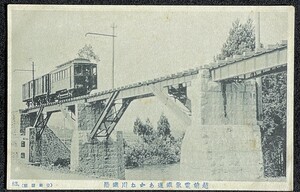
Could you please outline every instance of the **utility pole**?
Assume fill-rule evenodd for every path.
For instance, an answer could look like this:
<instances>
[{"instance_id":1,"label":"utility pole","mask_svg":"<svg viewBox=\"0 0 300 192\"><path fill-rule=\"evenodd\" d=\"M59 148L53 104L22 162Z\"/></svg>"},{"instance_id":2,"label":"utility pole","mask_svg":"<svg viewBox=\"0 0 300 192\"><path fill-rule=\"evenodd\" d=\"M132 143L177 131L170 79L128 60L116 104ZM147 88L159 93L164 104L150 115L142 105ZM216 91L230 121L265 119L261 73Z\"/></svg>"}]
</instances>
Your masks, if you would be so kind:
<instances>
[{"instance_id":1,"label":"utility pole","mask_svg":"<svg viewBox=\"0 0 300 192\"><path fill-rule=\"evenodd\" d=\"M35 69L34 62L32 62L32 76L33 80L32 78L33 84L33 93L32 100L34 101L32 101L34 104L35 90L35 85L34 72Z\"/></svg>"},{"instance_id":2,"label":"utility pole","mask_svg":"<svg viewBox=\"0 0 300 192\"><path fill-rule=\"evenodd\" d=\"M32 72L32 88L33 92L32 97L32 102L34 105L35 90L35 79L34 75L35 69L35 65L33 61L32 62L32 68L31 70L27 69L15 69L14 72L18 71L25 72Z\"/></svg>"},{"instance_id":3,"label":"utility pole","mask_svg":"<svg viewBox=\"0 0 300 192\"><path fill-rule=\"evenodd\" d=\"M115 28L117 28L117 26L113 23L111 27L112 29L112 34L105 34L99 33L89 32L85 34L85 36L90 35L96 35L101 36L112 37L112 82L111 80L112 84L112 89L114 89L114 79L115 81L114 76L114 54L115 50L114 49L115 37L118 37L116 36L115 35Z\"/></svg>"},{"instance_id":4,"label":"utility pole","mask_svg":"<svg viewBox=\"0 0 300 192\"><path fill-rule=\"evenodd\" d=\"M114 46L115 32L115 28L118 26L115 26L114 22L112 26L111 26L113 31L112 40L112 89L114 89Z\"/></svg>"},{"instance_id":5,"label":"utility pole","mask_svg":"<svg viewBox=\"0 0 300 192\"><path fill-rule=\"evenodd\" d=\"M255 16L255 52L258 52L260 48L261 44L260 46L260 12L257 12Z\"/></svg>"}]
</instances>

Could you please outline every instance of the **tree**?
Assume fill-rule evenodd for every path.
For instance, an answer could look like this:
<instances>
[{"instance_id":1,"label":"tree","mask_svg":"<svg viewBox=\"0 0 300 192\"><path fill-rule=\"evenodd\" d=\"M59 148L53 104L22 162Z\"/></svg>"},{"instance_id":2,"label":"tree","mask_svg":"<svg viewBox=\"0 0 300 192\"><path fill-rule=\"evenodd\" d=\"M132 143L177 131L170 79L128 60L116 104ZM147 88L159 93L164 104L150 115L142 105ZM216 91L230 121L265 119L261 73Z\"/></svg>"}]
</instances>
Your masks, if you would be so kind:
<instances>
[{"instance_id":1,"label":"tree","mask_svg":"<svg viewBox=\"0 0 300 192\"><path fill-rule=\"evenodd\" d=\"M154 138L150 136L154 135L153 134L153 127L149 119L150 118L147 118L146 123L144 123L139 119L141 118L137 118L135 122L134 123L134 127L133 132L137 135L142 137L145 142L149 141L150 140Z\"/></svg>"},{"instance_id":2,"label":"tree","mask_svg":"<svg viewBox=\"0 0 300 192\"><path fill-rule=\"evenodd\" d=\"M95 54L91 45L87 45L87 43L85 46L78 51L78 57L81 58L92 60L96 61L97 62L101 61L100 60L98 56L98 55Z\"/></svg>"},{"instance_id":3,"label":"tree","mask_svg":"<svg viewBox=\"0 0 300 192\"><path fill-rule=\"evenodd\" d=\"M286 146L286 94L287 90L286 83L286 72L280 72L282 73L266 75L262 77L263 113L263 123L261 127L262 151L263 151L264 169L265 176L269 176L273 177L280 176L285 176L285 169L286 161L285 163L286 154L285 150ZM241 54L245 51L253 51L255 48L255 35L253 23L249 18L245 24L240 23L239 19L232 23L232 27L229 32L229 35L221 50L221 54L217 56L217 59L221 60L234 55L235 54Z\"/></svg>"},{"instance_id":4,"label":"tree","mask_svg":"<svg viewBox=\"0 0 300 192\"><path fill-rule=\"evenodd\" d=\"M286 161L285 163L286 154L285 150L286 146L286 94L287 90L286 83L286 72L282 72L277 74L272 74L262 77L263 113L263 123L261 127L262 151L263 151L264 169L265 176L269 176L273 177L280 176L285 176L285 169ZM221 52L215 59L221 60L236 54L241 54L246 51L253 51L255 48L255 35L253 21L249 18L245 24L240 23L239 19L232 23L232 27L229 32L229 35L226 41L223 45Z\"/></svg>"},{"instance_id":5,"label":"tree","mask_svg":"<svg viewBox=\"0 0 300 192\"><path fill-rule=\"evenodd\" d=\"M152 135L153 133L153 127L148 117L146 120L145 126L144 124L145 128L145 135Z\"/></svg>"},{"instance_id":6,"label":"tree","mask_svg":"<svg viewBox=\"0 0 300 192\"><path fill-rule=\"evenodd\" d=\"M286 118L287 96L287 76L286 72L280 72L282 73L268 75L262 78L263 109L263 124L261 128L262 132L262 148L264 156L265 172L266 176L276 177L281 176L285 176L286 172L286 150Z\"/></svg>"},{"instance_id":7,"label":"tree","mask_svg":"<svg viewBox=\"0 0 300 192\"><path fill-rule=\"evenodd\" d=\"M217 57L218 60L222 60L226 58L226 57L230 57L236 54L241 54L244 52L249 51L253 51L255 48L255 33L253 24L253 20L249 18L246 22L245 24L240 23L240 20L238 19L234 22L232 23L232 27L229 32L229 35L226 41L223 45L221 52Z\"/></svg>"},{"instance_id":8,"label":"tree","mask_svg":"<svg viewBox=\"0 0 300 192\"><path fill-rule=\"evenodd\" d=\"M133 130L136 135L141 136L144 140L138 140L135 144L128 143L125 147L125 167L134 167L144 165L168 164L175 163L180 161L180 154L182 137L177 139L172 136L170 132L170 125L166 116L162 114L158 123L157 131L158 129L160 133L160 136L158 136L158 132L154 129L148 117L145 123L139 118L136 119L134 123L134 128Z\"/></svg>"},{"instance_id":9,"label":"tree","mask_svg":"<svg viewBox=\"0 0 300 192\"><path fill-rule=\"evenodd\" d=\"M137 118L134 123L134 127L133 131L135 134L139 136L144 135L145 131L145 128L141 120L139 119L141 118Z\"/></svg>"},{"instance_id":10,"label":"tree","mask_svg":"<svg viewBox=\"0 0 300 192\"><path fill-rule=\"evenodd\" d=\"M157 121L157 126L158 136L166 137L171 135L170 125L166 116L162 113L158 122Z\"/></svg>"}]
</instances>

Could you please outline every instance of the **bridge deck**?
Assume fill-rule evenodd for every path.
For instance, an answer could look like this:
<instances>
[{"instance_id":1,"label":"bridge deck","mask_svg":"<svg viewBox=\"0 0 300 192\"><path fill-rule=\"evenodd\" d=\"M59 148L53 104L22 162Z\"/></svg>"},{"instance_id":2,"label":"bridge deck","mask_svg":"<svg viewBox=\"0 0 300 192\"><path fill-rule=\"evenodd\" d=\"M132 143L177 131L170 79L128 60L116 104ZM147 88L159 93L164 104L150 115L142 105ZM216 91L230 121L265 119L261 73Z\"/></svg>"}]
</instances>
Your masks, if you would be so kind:
<instances>
[{"instance_id":1,"label":"bridge deck","mask_svg":"<svg viewBox=\"0 0 300 192\"><path fill-rule=\"evenodd\" d=\"M268 47L270 48L261 50L257 53L251 52L245 53L242 55L237 55L232 58L228 58L225 60L219 61L210 69L213 81L221 81L233 79L247 79L263 75L269 73L277 71L286 70L287 62L287 47L285 43L280 45L273 45Z\"/></svg>"},{"instance_id":2,"label":"bridge deck","mask_svg":"<svg viewBox=\"0 0 300 192\"><path fill-rule=\"evenodd\" d=\"M44 107L44 112L55 112L61 110L59 106L63 104L65 106L70 106L79 103L93 102L98 101L105 100L109 98L111 94L117 90L121 91L120 92L117 97L116 100L132 98L132 99L143 98L147 97L154 96L152 89L149 85L153 85L159 89L162 89L168 86L181 84L181 82L185 86L189 86L193 78L195 78L198 73L200 68L192 69L182 72L151 80L120 87L119 88L107 90L93 94L71 98L43 105ZM40 107L41 106L32 106L22 111L28 113L38 112Z\"/></svg>"},{"instance_id":3,"label":"bridge deck","mask_svg":"<svg viewBox=\"0 0 300 192\"><path fill-rule=\"evenodd\" d=\"M49 103L44 105L44 112L55 112L61 110L60 105L69 106L79 103L94 102L108 99L112 93L117 90L120 91L116 99L123 99L130 98L134 99L154 96L152 86L162 89L168 86L182 84L185 86L189 86L191 81L195 78L201 69L209 69L213 81L222 81L235 78L246 79L250 78L267 71L279 68L286 67L287 63L287 44L281 44L270 47L258 53L249 52L239 56L235 56L231 59L227 58L226 60L216 62L209 65L206 65L175 74L173 74L159 78L142 82L132 84L113 89L103 91L93 94L62 100L58 102ZM33 106L22 111L25 113L29 113L38 112L41 106Z\"/></svg>"}]
</instances>

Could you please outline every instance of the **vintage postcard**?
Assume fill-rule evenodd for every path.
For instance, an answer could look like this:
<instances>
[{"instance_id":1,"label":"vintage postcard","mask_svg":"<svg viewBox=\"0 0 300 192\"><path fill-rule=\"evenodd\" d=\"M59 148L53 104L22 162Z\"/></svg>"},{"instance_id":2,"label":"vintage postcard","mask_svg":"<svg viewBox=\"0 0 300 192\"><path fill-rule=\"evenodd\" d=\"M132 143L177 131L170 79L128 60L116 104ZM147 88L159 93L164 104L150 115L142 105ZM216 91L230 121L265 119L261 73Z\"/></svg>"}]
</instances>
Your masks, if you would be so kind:
<instances>
[{"instance_id":1,"label":"vintage postcard","mask_svg":"<svg viewBox=\"0 0 300 192\"><path fill-rule=\"evenodd\" d=\"M7 189L51 189L166 190L259 190L284 191L293 190L293 95L294 55L294 6L261 7L255 6L93 6L40 5L8 5L8 142Z\"/></svg>"}]
</instances>

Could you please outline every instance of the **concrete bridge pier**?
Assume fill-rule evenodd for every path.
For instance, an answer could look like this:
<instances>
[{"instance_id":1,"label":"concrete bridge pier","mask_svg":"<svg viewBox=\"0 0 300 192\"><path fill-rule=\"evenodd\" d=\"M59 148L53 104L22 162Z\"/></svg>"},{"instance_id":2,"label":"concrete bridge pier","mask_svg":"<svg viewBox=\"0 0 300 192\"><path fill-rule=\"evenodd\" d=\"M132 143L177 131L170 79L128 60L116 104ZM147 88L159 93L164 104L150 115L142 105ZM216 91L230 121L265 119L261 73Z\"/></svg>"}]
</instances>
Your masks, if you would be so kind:
<instances>
[{"instance_id":1,"label":"concrete bridge pier","mask_svg":"<svg viewBox=\"0 0 300 192\"><path fill-rule=\"evenodd\" d=\"M26 163L33 164L47 165L52 164L58 160L58 158L65 159L70 158L70 151L65 145L46 124L42 125L43 129L38 125L34 126L35 122L37 119L37 113L25 113L21 112L20 117L21 118L20 125L21 140L19 145L20 145L20 159ZM40 117L39 122L44 121L47 116L47 113L43 113Z\"/></svg>"},{"instance_id":2,"label":"concrete bridge pier","mask_svg":"<svg viewBox=\"0 0 300 192\"><path fill-rule=\"evenodd\" d=\"M99 102L91 104L85 104L83 103L75 105L75 111L76 121L73 133L71 147L71 157L70 166L72 171L80 171L92 175L99 177L106 178L121 179L125 179L125 169L124 158L123 139L122 132L118 132L115 141L111 138L97 138L91 139L90 136L91 129L92 129L100 115L104 107L102 103Z\"/></svg>"},{"instance_id":3,"label":"concrete bridge pier","mask_svg":"<svg viewBox=\"0 0 300 192\"><path fill-rule=\"evenodd\" d=\"M20 131L22 134L22 141L26 142L22 148L20 158L29 163L38 163L42 165L47 165L52 164L60 158L63 159L70 159L70 167L71 171L80 171L89 175L93 175L98 177L116 179L125 179L125 174L124 153L122 132L117 132L116 139L108 138L97 138L91 139L90 133L104 108L104 104L101 102L95 102L91 104L83 102L78 102L77 104L68 106L61 105L52 112L61 112L73 128L73 133L71 141L71 146L67 147L46 124L41 124L47 115L47 112L42 112L22 113L21 116ZM38 120L37 121L38 114L41 114ZM44 129L43 129L39 126L44 126Z\"/></svg>"},{"instance_id":4,"label":"concrete bridge pier","mask_svg":"<svg viewBox=\"0 0 300 192\"><path fill-rule=\"evenodd\" d=\"M193 80L191 86L188 90L188 96L191 100L192 104L192 124L188 127L183 141L181 153L181 180L200 180L231 181L242 181L257 180L263 176L263 167L260 129L257 124L256 113L256 104L255 81L235 82L225 84L214 82L210 79L209 71L205 69L199 71L198 77Z\"/></svg>"}]
</instances>

